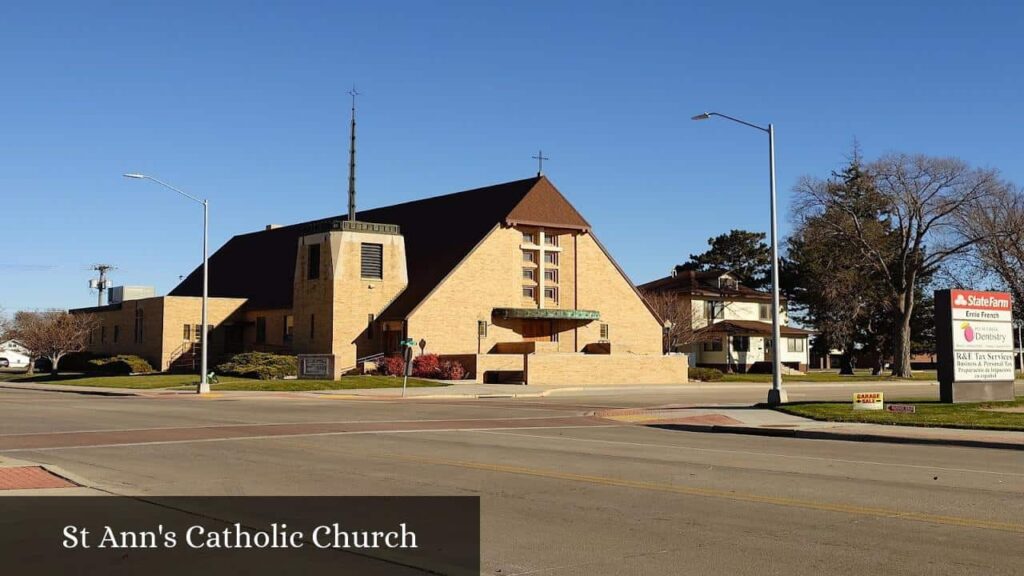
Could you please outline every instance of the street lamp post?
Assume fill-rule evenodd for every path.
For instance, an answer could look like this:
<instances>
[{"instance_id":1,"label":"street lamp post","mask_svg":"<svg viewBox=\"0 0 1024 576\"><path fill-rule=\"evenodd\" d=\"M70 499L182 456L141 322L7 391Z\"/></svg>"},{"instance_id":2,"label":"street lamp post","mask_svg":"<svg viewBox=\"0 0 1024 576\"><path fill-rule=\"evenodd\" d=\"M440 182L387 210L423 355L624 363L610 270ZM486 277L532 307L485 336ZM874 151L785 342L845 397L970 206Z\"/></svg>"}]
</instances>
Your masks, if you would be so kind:
<instances>
[{"instance_id":1,"label":"street lamp post","mask_svg":"<svg viewBox=\"0 0 1024 576\"><path fill-rule=\"evenodd\" d=\"M208 351L210 334L208 328L208 204L208 200L198 198L153 177L147 175L135 173L127 173L122 175L127 178L149 180L173 191L203 206L203 271L201 325L201 378L197 388L197 393L202 394L210 392L208 377Z\"/></svg>"},{"instance_id":2,"label":"street lamp post","mask_svg":"<svg viewBox=\"0 0 1024 576\"><path fill-rule=\"evenodd\" d=\"M779 257L778 253L776 183L774 140L774 127L770 123L766 128L740 119L716 112L706 112L692 117L696 121L705 120L715 116L723 118L767 133L769 142L770 198L771 235L772 317L772 386L769 391L767 401L769 405L777 405L788 402L787 394L782 386L780 352L780 307L779 284Z\"/></svg>"},{"instance_id":3,"label":"street lamp post","mask_svg":"<svg viewBox=\"0 0 1024 576\"><path fill-rule=\"evenodd\" d=\"M1018 337L1017 341L1018 345L1017 347L1019 366L1020 371L1024 376L1024 319L1018 319L1017 324Z\"/></svg>"}]
</instances>

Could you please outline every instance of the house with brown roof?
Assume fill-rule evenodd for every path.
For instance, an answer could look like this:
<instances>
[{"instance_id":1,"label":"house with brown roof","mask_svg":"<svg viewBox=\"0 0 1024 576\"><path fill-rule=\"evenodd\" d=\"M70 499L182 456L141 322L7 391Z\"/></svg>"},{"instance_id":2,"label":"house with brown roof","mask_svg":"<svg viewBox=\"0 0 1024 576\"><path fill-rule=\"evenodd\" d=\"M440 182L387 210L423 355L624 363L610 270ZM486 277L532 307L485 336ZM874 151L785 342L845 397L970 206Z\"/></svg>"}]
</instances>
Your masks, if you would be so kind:
<instances>
[{"instance_id":1,"label":"house with brown roof","mask_svg":"<svg viewBox=\"0 0 1024 576\"><path fill-rule=\"evenodd\" d=\"M688 353L692 365L736 372L771 371L772 349L771 294L744 286L734 274L724 271L696 271L676 267L670 275L641 285L639 289L644 292L657 292L670 294L687 303L689 328L687 349L678 351ZM813 332L790 326L784 298L780 306L781 348L780 360L784 366L797 370L806 370L809 363L809 337Z\"/></svg>"},{"instance_id":2,"label":"house with brown roof","mask_svg":"<svg viewBox=\"0 0 1024 576\"><path fill-rule=\"evenodd\" d=\"M400 353L403 339L416 341L415 353L432 353L461 362L477 381L514 381L526 383L669 383L686 381L686 358L661 354L661 321L594 234L590 224L544 175L355 213L355 219L344 215L235 236L209 258L210 326L204 331L198 324L203 269L197 268L166 296L127 301L85 310L99 316L104 333L90 348L97 353L130 353L145 356L159 369L191 368L201 346L209 346L212 358L252 350L299 354L302 376L336 378L386 354Z\"/></svg>"}]
</instances>

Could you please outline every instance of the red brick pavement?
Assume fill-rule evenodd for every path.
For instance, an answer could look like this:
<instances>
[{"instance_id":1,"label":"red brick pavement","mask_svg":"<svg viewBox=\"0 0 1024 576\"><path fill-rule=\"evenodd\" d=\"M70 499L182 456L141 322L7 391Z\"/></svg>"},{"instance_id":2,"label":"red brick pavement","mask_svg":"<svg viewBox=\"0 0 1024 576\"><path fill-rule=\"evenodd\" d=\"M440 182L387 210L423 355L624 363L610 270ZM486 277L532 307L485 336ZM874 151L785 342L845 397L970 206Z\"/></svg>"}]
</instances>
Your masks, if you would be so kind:
<instances>
[{"instance_id":1,"label":"red brick pavement","mask_svg":"<svg viewBox=\"0 0 1024 576\"><path fill-rule=\"evenodd\" d=\"M0 490L38 489L53 488L64 488L77 486L73 483L53 474L41 467L35 466L21 466L0 468Z\"/></svg>"}]
</instances>

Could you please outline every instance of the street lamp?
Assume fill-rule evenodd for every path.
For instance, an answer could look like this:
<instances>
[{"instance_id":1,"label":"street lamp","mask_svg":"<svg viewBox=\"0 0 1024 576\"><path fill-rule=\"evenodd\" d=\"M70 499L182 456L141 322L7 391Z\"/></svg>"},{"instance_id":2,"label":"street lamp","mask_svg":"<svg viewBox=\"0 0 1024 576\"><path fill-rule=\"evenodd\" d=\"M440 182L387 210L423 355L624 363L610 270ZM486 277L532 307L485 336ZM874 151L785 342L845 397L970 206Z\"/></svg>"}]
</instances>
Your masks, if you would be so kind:
<instances>
[{"instance_id":1,"label":"street lamp","mask_svg":"<svg viewBox=\"0 0 1024 576\"><path fill-rule=\"evenodd\" d=\"M208 349L209 345L208 316L208 199L201 200L183 191L153 177L147 175L135 173L125 173L123 177L135 179L149 180L173 191L203 206L203 274L201 328L202 343L201 350L201 379L198 385L197 392L201 394L210 392L208 377Z\"/></svg>"},{"instance_id":2,"label":"street lamp","mask_svg":"<svg viewBox=\"0 0 1024 576\"><path fill-rule=\"evenodd\" d=\"M766 128L723 114L715 112L705 112L690 118L696 121L707 120L714 116L720 117L767 133L769 142L770 194L772 280L772 387L769 392L767 401L770 406L788 402L787 393L782 389L780 352L780 329L779 264L777 227L775 159L774 146L774 132L773 125L769 124Z\"/></svg>"}]
</instances>

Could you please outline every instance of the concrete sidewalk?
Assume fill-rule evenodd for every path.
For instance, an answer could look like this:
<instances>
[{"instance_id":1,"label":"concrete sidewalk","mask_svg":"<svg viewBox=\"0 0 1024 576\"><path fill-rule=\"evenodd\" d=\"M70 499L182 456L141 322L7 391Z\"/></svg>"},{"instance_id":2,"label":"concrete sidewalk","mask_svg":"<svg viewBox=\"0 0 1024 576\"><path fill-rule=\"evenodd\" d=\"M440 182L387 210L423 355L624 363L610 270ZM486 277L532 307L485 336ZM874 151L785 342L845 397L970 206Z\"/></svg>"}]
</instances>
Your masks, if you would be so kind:
<instances>
[{"instance_id":1,"label":"concrete sidewalk","mask_svg":"<svg viewBox=\"0 0 1024 576\"><path fill-rule=\"evenodd\" d=\"M984 430L816 421L768 409L749 406L698 407L680 406L663 406L658 408L610 410L595 413L596 416L619 422L676 430L791 437L800 438L845 440L850 441L945 445L1024 450L1024 432Z\"/></svg>"}]
</instances>

